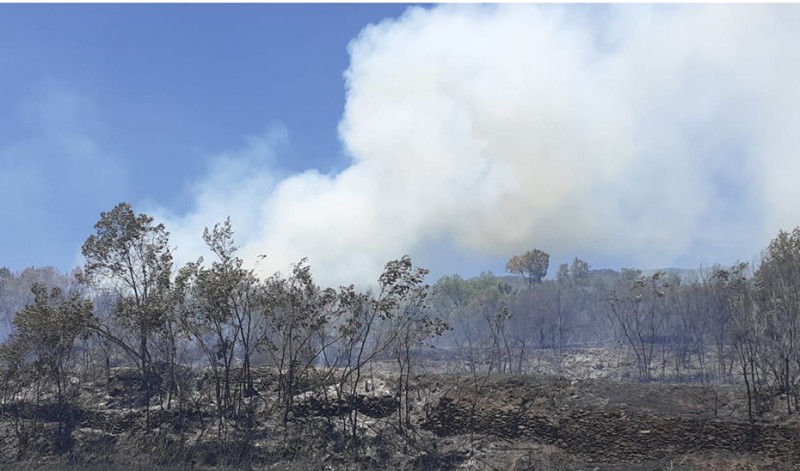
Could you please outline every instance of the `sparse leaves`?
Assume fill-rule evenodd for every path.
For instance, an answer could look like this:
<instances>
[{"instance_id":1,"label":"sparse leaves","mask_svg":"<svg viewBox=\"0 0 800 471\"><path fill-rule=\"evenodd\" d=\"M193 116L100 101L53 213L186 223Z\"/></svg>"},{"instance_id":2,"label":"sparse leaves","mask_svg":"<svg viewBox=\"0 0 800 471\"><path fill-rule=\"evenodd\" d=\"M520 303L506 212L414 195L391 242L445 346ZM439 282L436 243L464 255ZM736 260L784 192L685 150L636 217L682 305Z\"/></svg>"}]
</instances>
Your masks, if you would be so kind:
<instances>
[{"instance_id":1,"label":"sparse leaves","mask_svg":"<svg viewBox=\"0 0 800 471\"><path fill-rule=\"evenodd\" d=\"M95 225L95 233L86 240L82 248L82 252L86 260L83 272L80 276L81 281L98 289L113 291L117 299L113 314L136 338L138 345L129 343L109 327L97 328L97 332L122 347L130 355L136 357L149 400L150 382L148 375L151 358L149 342L154 335L161 332L166 333L169 355L174 355L175 341L169 318L176 299L171 290L172 256L168 245L169 235L163 224L155 224L152 218L145 214L135 214L129 203L120 203L109 212L101 213L100 219Z\"/></svg>"},{"instance_id":2,"label":"sparse leaves","mask_svg":"<svg viewBox=\"0 0 800 471\"><path fill-rule=\"evenodd\" d=\"M29 366L34 368L41 377L52 380L57 389L59 400L63 399L66 381L75 341L82 338L87 338L90 332L89 328L93 319L91 302L82 298L77 294L66 295L58 288L47 289L44 285L36 284L31 288L35 296L35 302L17 313L14 321L15 331L3 347L2 356L7 366L19 368Z\"/></svg>"}]
</instances>

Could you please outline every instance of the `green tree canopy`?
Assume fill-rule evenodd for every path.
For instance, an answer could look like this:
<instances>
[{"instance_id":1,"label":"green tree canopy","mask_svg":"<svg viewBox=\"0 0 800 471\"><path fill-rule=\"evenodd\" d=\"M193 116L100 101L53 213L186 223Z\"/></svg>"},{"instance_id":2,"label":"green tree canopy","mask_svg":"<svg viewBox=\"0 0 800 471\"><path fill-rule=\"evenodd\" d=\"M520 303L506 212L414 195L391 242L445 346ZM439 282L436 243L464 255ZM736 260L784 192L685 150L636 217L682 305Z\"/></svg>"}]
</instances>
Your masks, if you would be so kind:
<instances>
[{"instance_id":1,"label":"green tree canopy","mask_svg":"<svg viewBox=\"0 0 800 471\"><path fill-rule=\"evenodd\" d=\"M528 251L521 255L514 255L507 263L506 268L508 272L515 274L521 275L530 288L535 283L540 283L546 275L549 265L549 254L538 249L533 250Z\"/></svg>"},{"instance_id":2,"label":"green tree canopy","mask_svg":"<svg viewBox=\"0 0 800 471\"><path fill-rule=\"evenodd\" d=\"M81 249L86 261L81 280L99 287L113 289L118 296L115 313L121 321L137 334L139 342L138 357L142 373L146 373L149 360L148 338L161 327L172 302L170 292L172 257L168 244L169 235L163 224L155 224L152 217L145 214L136 215L129 203L120 203L109 212L103 212L95 227L96 233L87 239ZM136 352L133 348L127 348L128 353Z\"/></svg>"}]
</instances>

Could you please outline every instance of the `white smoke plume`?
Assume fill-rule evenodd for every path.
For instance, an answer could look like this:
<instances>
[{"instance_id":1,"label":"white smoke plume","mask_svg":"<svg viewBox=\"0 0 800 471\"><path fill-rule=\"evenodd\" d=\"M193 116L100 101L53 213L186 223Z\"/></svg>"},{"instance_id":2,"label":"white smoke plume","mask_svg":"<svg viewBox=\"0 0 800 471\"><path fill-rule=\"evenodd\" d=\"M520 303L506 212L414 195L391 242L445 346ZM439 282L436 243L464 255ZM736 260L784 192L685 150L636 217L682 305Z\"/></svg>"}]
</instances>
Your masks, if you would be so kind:
<instances>
[{"instance_id":1,"label":"white smoke plume","mask_svg":"<svg viewBox=\"0 0 800 471\"><path fill-rule=\"evenodd\" d=\"M200 232L231 213L245 259L268 255L261 268L271 273L307 256L321 283L373 283L387 259L430 251L430 243L449 244L463 254L504 257L536 247L564 257L585 254L651 267L719 261L725 263L748 258L765 246L778 229L800 225L800 157L800 20L800 9L791 5L578 6L530 5L447 5L430 8L410 8L402 17L366 27L350 45L351 64L346 73L346 107L338 130L352 164L333 176L310 171L278 179L262 166L242 171L241 178L222 178L224 164L196 187L197 203L191 214L164 217L178 247L200 243ZM234 168L250 161L232 159L227 163ZM414 260L424 266L436 260Z\"/></svg>"}]
</instances>

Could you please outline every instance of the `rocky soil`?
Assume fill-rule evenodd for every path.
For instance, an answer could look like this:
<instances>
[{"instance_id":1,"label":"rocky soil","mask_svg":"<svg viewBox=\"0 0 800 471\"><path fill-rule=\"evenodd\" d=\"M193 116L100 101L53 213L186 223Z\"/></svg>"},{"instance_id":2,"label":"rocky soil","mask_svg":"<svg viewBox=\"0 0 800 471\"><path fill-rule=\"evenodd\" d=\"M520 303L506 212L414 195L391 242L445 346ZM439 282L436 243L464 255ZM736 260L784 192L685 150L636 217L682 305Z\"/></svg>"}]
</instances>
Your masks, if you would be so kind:
<instances>
[{"instance_id":1,"label":"rocky soil","mask_svg":"<svg viewBox=\"0 0 800 471\"><path fill-rule=\"evenodd\" d=\"M261 369L253 402L253 427L230 423L221 435L214 413L213 392L198 370L185 372L192 391L179 406L174 400L168 410L162 395L151 399L146 427L144 398L132 370L115 369L110 383L84 381L69 410L59 410L43 396L39 404L9 401L0 405L0 469L271 469L324 470L349 469L577 470L800 470L800 421L776 417L749 423L743 389L733 385L643 384L605 379L578 379L577 375L534 375L477 377L431 374L415 378L411 397L412 417L410 426L399 426L393 374L387 371L371 373L359 387L355 401L345 401L358 411L358 441L348 440L347 406L325 394L325 385L309 383L307 390L297 392L288 424L284 424L276 402L275 374ZM59 436L59 427L65 427L68 440L57 447L53 437Z\"/></svg>"},{"instance_id":2,"label":"rocky soil","mask_svg":"<svg viewBox=\"0 0 800 471\"><path fill-rule=\"evenodd\" d=\"M502 439L520 449L532 444L549 446L553 456L566 455L561 464L562 469L796 469L800 466L800 424L796 421L748 422L741 388L729 386L670 385L625 383L597 380L570 380L562 378L524 377L491 378L483 384L465 380L440 396L438 403L429 410L422 426L444 437L467 436L471 434Z\"/></svg>"}]
</instances>

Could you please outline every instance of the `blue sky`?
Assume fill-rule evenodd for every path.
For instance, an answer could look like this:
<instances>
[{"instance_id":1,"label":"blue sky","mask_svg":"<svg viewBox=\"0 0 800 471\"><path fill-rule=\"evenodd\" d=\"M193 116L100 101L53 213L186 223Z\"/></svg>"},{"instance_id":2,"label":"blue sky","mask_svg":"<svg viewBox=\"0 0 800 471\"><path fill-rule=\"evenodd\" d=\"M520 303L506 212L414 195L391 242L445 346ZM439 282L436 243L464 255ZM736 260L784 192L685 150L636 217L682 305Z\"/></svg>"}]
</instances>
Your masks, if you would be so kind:
<instances>
[{"instance_id":1,"label":"blue sky","mask_svg":"<svg viewBox=\"0 0 800 471\"><path fill-rule=\"evenodd\" d=\"M348 65L347 45L366 24L402 14L407 4L325 5L284 4L262 5L126 5L0 4L0 168L6 176L20 172L32 180L11 182L15 191L0 206L0 217L8 229L0 237L0 264L19 269L32 265L53 265L67 270L74 261L76 249L89 234L100 213L122 200L137 203L151 201L182 211L190 204L182 187L205 171L210 157L241 144L244 137L278 125L296 131L290 145L282 146L279 167L289 172L315 168L328 173L347 165L336 132L345 101L343 74ZM83 136L92 141L98 153L91 162L76 162L58 142L53 133Z\"/></svg>"},{"instance_id":2,"label":"blue sky","mask_svg":"<svg viewBox=\"0 0 800 471\"><path fill-rule=\"evenodd\" d=\"M436 276L456 272L469 276L488 269L500 272L509 256L536 247L552 253L551 272L577 255L595 267L686 267L751 260L779 230L800 225L797 147L800 105L800 9L793 5L584 6L520 5L272 4L1 5L0 10L0 185L0 263L15 270L51 264L64 271L80 263L79 250L101 213L123 200L167 224L179 263L203 254L201 230L231 215L242 255L251 264L265 253L264 274L283 269L305 255L323 283L371 282L386 261L407 253Z\"/></svg>"}]
</instances>

